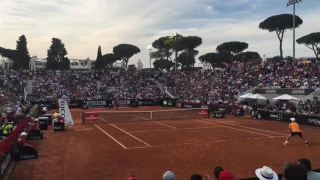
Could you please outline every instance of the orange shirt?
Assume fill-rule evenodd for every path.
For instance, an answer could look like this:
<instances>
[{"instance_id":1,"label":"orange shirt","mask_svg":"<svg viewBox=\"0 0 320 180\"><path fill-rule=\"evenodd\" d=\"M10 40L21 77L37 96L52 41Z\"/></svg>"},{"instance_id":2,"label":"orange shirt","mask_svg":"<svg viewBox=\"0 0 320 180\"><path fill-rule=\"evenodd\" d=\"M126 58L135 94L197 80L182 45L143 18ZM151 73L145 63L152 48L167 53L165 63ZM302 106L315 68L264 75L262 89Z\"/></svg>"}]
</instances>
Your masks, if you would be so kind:
<instances>
[{"instance_id":1,"label":"orange shirt","mask_svg":"<svg viewBox=\"0 0 320 180\"><path fill-rule=\"evenodd\" d=\"M299 126L299 124L295 122L291 122L289 125L289 130L292 132L301 132Z\"/></svg>"}]
</instances>

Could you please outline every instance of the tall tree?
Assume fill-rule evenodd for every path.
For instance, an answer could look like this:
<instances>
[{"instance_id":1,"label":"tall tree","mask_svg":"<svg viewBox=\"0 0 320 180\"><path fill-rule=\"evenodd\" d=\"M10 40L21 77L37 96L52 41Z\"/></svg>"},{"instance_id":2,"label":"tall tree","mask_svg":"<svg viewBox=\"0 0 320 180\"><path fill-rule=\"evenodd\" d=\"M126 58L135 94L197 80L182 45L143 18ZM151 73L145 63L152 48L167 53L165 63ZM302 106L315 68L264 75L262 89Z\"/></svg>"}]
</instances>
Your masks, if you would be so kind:
<instances>
[{"instance_id":1,"label":"tall tree","mask_svg":"<svg viewBox=\"0 0 320 180\"><path fill-rule=\"evenodd\" d=\"M174 41L175 41L173 36L168 36L164 37L161 37L153 42L152 44L153 48L157 49L157 51L151 53L151 58L153 58L157 60L168 60L165 62L169 63L166 65L168 66L167 69L168 70L170 69L170 65L171 57L174 52L173 45Z\"/></svg>"},{"instance_id":2,"label":"tall tree","mask_svg":"<svg viewBox=\"0 0 320 180\"><path fill-rule=\"evenodd\" d=\"M280 43L279 47L280 53L280 57L283 58L283 52L282 48L284 32L289 29L293 29L293 25L292 21L293 19L293 15L291 14L279 14L281 15L276 15L269 17L260 23L259 26L260 29L267 30L270 32L276 32L278 38ZM303 21L299 16L295 16L295 28L301 27L299 26L302 25Z\"/></svg>"},{"instance_id":3,"label":"tall tree","mask_svg":"<svg viewBox=\"0 0 320 180\"><path fill-rule=\"evenodd\" d=\"M129 44L119 44L113 48L113 53L123 61L125 65L125 68L127 68L129 60L132 56L139 53L140 51L141 50L137 47L133 45Z\"/></svg>"},{"instance_id":4,"label":"tall tree","mask_svg":"<svg viewBox=\"0 0 320 180\"><path fill-rule=\"evenodd\" d=\"M229 42L227 42L223 43L218 46L217 46L216 50L219 54L224 56L225 60L226 61L230 61L233 57L237 59L238 60L242 60L240 55L239 57L240 52L241 53L246 49L247 49L249 45L245 42L233 41ZM233 60L235 60L234 58Z\"/></svg>"},{"instance_id":5,"label":"tall tree","mask_svg":"<svg viewBox=\"0 0 320 180\"><path fill-rule=\"evenodd\" d=\"M15 58L16 60L17 51L15 50L8 49L0 47L0 55L9 59L13 61Z\"/></svg>"},{"instance_id":6,"label":"tall tree","mask_svg":"<svg viewBox=\"0 0 320 180\"><path fill-rule=\"evenodd\" d=\"M103 58L101 50L101 46L98 47L97 57L95 63L95 69L103 69L105 64L104 65Z\"/></svg>"},{"instance_id":7,"label":"tall tree","mask_svg":"<svg viewBox=\"0 0 320 180\"><path fill-rule=\"evenodd\" d=\"M320 43L320 32L313 32L315 33L311 33L302 37L301 37L295 41L299 44L304 44L305 46L313 51L316 57L316 60L320 59L319 58L319 47L318 47Z\"/></svg>"},{"instance_id":8,"label":"tall tree","mask_svg":"<svg viewBox=\"0 0 320 180\"><path fill-rule=\"evenodd\" d=\"M203 62L209 63L212 66L210 67L217 68L221 68L227 66L224 64L228 62L225 61L225 58L220 54L212 52L213 53L208 53L201 56L199 58L200 61Z\"/></svg>"},{"instance_id":9,"label":"tall tree","mask_svg":"<svg viewBox=\"0 0 320 180\"><path fill-rule=\"evenodd\" d=\"M29 52L27 46L27 40L25 36L23 35L21 36L20 36L16 46L17 54L15 59L13 59L13 68L16 68L29 69L29 65L31 57L30 58Z\"/></svg>"},{"instance_id":10,"label":"tall tree","mask_svg":"<svg viewBox=\"0 0 320 180\"><path fill-rule=\"evenodd\" d=\"M274 56L272 59L272 61L277 62L283 60L283 58L279 56Z\"/></svg>"},{"instance_id":11,"label":"tall tree","mask_svg":"<svg viewBox=\"0 0 320 180\"><path fill-rule=\"evenodd\" d=\"M113 68L113 64L118 60L120 60L120 58L116 56L116 55L112 53L108 53L108 54L103 55L103 59L104 65L103 63L104 68L106 66L111 68L112 66Z\"/></svg>"},{"instance_id":12,"label":"tall tree","mask_svg":"<svg viewBox=\"0 0 320 180\"><path fill-rule=\"evenodd\" d=\"M181 63L181 58L179 61L179 57L185 56L185 63L182 64L185 64L186 70L189 70L189 68L191 64L192 63L188 61L190 60L192 61L196 55L194 53L193 55L195 49L202 44L202 40L200 37L196 36L186 36L188 37L184 37L177 39L177 40L175 44L175 48L181 51L182 49L185 53L184 55L180 54L177 60L178 62L180 61Z\"/></svg>"},{"instance_id":13,"label":"tall tree","mask_svg":"<svg viewBox=\"0 0 320 180\"><path fill-rule=\"evenodd\" d=\"M193 67L196 62L195 56L197 56L199 52L196 50L194 50L190 52L185 51L179 54L179 56L177 58L177 62L181 64L181 68L185 70L190 70L190 67ZM187 60L185 59L188 58Z\"/></svg>"},{"instance_id":14,"label":"tall tree","mask_svg":"<svg viewBox=\"0 0 320 180\"><path fill-rule=\"evenodd\" d=\"M262 57L260 55L258 52L246 51L247 52L243 52L238 55L239 57L236 58L243 62L247 62L251 60L256 60Z\"/></svg>"},{"instance_id":15,"label":"tall tree","mask_svg":"<svg viewBox=\"0 0 320 180\"><path fill-rule=\"evenodd\" d=\"M246 42L232 41L231 42L227 42L223 43L218 46L217 47L216 49L218 53L222 53L225 52L230 53L234 55L237 55L244 51L244 50L248 48L249 45Z\"/></svg>"},{"instance_id":16,"label":"tall tree","mask_svg":"<svg viewBox=\"0 0 320 180\"><path fill-rule=\"evenodd\" d=\"M56 70L61 69L70 69L70 60L66 56L68 53L66 49L64 44L62 43L61 39L56 38L52 38L52 43L50 47L47 51L47 58L46 68L48 69L52 69Z\"/></svg>"},{"instance_id":17,"label":"tall tree","mask_svg":"<svg viewBox=\"0 0 320 180\"><path fill-rule=\"evenodd\" d=\"M130 73L135 72L137 71L137 70L136 66L133 64L129 65L128 64L128 68L127 71L132 72Z\"/></svg>"},{"instance_id":18,"label":"tall tree","mask_svg":"<svg viewBox=\"0 0 320 180\"><path fill-rule=\"evenodd\" d=\"M159 60L155 60L153 63L154 67L154 69L163 71L165 69L168 71L176 64L171 61L169 61L165 59L157 59Z\"/></svg>"}]
</instances>

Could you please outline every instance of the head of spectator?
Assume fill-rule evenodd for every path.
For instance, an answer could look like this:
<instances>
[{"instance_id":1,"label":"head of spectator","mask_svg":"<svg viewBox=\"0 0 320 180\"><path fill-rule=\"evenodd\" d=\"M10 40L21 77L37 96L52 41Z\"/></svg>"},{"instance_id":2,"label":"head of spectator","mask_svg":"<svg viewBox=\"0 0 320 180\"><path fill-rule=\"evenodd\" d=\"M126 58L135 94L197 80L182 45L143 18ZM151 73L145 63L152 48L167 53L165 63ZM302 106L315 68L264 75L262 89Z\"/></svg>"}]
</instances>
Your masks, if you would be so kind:
<instances>
[{"instance_id":1,"label":"head of spectator","mask_svg":"<svg viewBox=\"0 0 320 180\"><path fill-rule=\"evenodd\" d=\"M302 166L298 164L291 164L286 168L285 169L283 173L282 179L285 180L308 180L307 173L306 169Z\"/></svg>"},{"instance_id":2,"label":"head of spectator","mask_svg":"<svg viewBox=\"0 0 320 180\"><path fill-rule=\"evenodd\" d=\"M308 159L304 158L302 158L298 160L299 164L305 168L307 170L308 180L313 180L320 179L320 173L316 173L312 171L312 167L311 163Z\"/></svg>"},{"instance_id":3,"label":"head of spectator","mask_svg":"<svg viewBox=\"0 0 320 180\"><path fill-rule=\"evenodd\" d=\"M129 177L128 180L138 180L138 178L134 175L133 175Z\"/></svg>"},{"instance_id":4,"label":"head of spectator","mask_svg":"<svg viewBox=\"0 0 320 180\"><path fill-rule=\"evenodd\" d=\"M259 179L260 180L278 180L278 176L270 167L264 166L264 167L256 169L255 173L256 175Z\"/></svg>"},{"instance_id":5,"label":"head of spectator","mask_svg":"<svg viewBox=\"0 0 320 180\"><path fill-rule=\"evenodd\" d=\"M299 164L308 170L307 171L307 172L312 171L312 168L311 163L308 159L304 158L302 158L298 160Z\"/></svg>"},{"instance_id":6,"label":"head of spectator","mask_svg":"<svg viewBox=\"0 0 320 180\"><path fill-rule=\"evenodd\" d=\"M193 174L191 177L191 180L203 180L203 177L201 175L197 174Z\"/></svg>"},{"instance_id":7,"label":"head of spectator","mask_svg":"<svg viewBox=\"0 0 320 180\"><path fill-rule=\"evenodd\" d=\"M232 174L230 173L232 172L227 171L223 170L225 171L220 172L219 176L219 180L233 180L234 178Z\"/></svg>"},{"instance_id":8,"label":"head of spectator","mask_svg":"<svg viewBox=\"0 0 320 180\"><path fill-rule=\"evenodd\" d=\"M173 172L169 171L168 171L164 173L162 179L163 180L175 180L175 176Z\"/></svg>"},{"instance_id":9,"label":"head of spectator","mask_svg":"<svg viewBox=\"0 0 320 180\"><path fill-rule=\"evenodd\" d=\"M225 170L221 167L219 166L218 166L214 168L214 173L213 171L216 180L219 180L219 174L223 171Z\"/></svg>"}]
</instances>

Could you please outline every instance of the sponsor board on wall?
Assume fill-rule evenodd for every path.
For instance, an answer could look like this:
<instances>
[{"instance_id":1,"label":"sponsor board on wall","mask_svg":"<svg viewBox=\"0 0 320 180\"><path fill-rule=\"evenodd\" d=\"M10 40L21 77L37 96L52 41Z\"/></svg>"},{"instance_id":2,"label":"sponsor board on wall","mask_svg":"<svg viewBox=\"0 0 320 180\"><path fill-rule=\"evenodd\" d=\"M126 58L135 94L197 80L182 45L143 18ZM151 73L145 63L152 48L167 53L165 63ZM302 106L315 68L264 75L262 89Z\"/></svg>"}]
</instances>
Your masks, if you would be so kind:
<instances>
[{"instance_id":1,"label":"sponsor board on wall","mask_svg":"<svg viewBox=\"0 0 320 180\"><path fill-rule=\"evenodd\" d=\"M206 109L201 109L199 110L198 111L198 115L201 116L208 116L208 110Z\"/></svg>"},{"instance_id":2,"label":"sponsor board on wall","mask_svg":"<svg viewBox=\"0 0 320 180\"><path fill-rule=\"evenodd\" d=\"M119 106L130 106L131 104L129 99L127 100L114 100L112 101L112 105L115 105L115 101L117 101L119 104Z\"/></svg>"},{"instance_id":3,"label":"sponsor board on wall","mask_svg":"<svg viewBox=\"0 0 320 180\"><path fill-rule=\"evenodd\" d=\"M139 106L154 106L154 100L152 99L139 99L138 102Z\"/></svg>"},{"instance_id":4,"label":"sponsor board on wall","mask_svg":"<svg viewBox=\"0 0 320 180\"><path fill-rule=\"evenodd\" d=\"M99 117L98 113L85 113L85 119L89 121L95 121L99 119Z\"/></svg>"},{"instance_id":5,"label":"sponsor board on wall","mask_svg":"<svg viewBox=\"0 0 320 180\"><path fill-rule=\"evenodd\" d=\"M107 107L107 102L102 100L98 100L96 101L88 101L87 103L88 107L94 108L103 107Z\"/></svg>"}]
</instances>

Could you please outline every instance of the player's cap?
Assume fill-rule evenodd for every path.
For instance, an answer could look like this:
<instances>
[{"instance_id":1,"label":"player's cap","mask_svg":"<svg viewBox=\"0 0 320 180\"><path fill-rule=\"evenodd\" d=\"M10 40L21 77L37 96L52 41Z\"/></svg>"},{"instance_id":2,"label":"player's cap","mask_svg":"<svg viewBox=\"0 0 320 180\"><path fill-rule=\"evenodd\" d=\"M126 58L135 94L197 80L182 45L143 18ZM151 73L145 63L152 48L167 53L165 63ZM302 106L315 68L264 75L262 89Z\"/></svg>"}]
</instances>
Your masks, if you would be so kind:
<instances>
[{"instance_id":1,"label":"player's cap","mask_svg":"<svg viewBox=\"0 0 320 180\"><path fill-rule=\"evenodd\" d=\"M219 176L219 180L233 180L233 174L232 176L231 172L227 171L223 171L221 172L220 172Z\"/></svg>"},{"instance_id":2,"label":"player's cap","mask_svg":"<svg viewBox=\"0 0 320 180\"><path fill-rule=\"evenodd\" d=\"M258 179L263 180L278 180L278 175L269 167L265 166L262 168L256 169L255 173L258 178Z\"/></svg>"},{"instance_id":3,"label":"player's cap","mask_svg":"<svg viewBox=\"0 0 320 180\"><path fill-rule=\"evenodd\" d=\"M291 121L295 121L295 118L290 118Z\"/></svg>"},{"instance_id":4,"label":"player's cap","mask_svg":"<svg viewBox=\"0 0 320 180\"><path fill-rule=\"evenodd\" d=\"M175 176L173 172L169 171L168 171L164 173L162 179L163 180L175 180Z\"/></svg>"}]
</instances>

